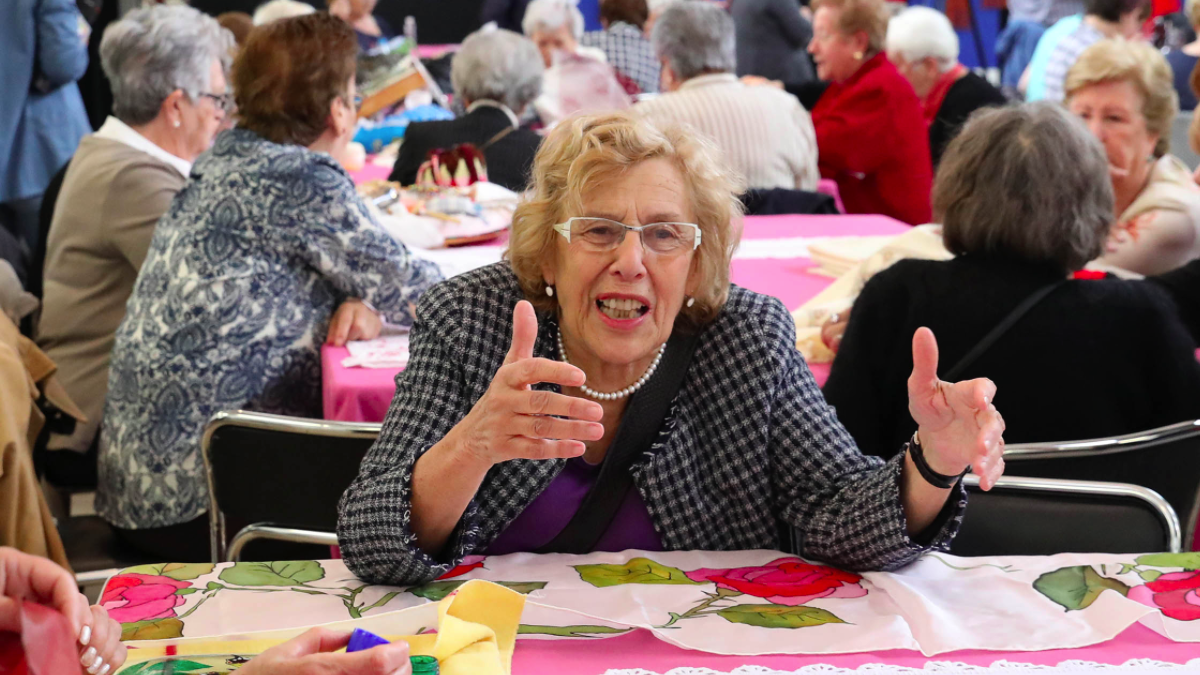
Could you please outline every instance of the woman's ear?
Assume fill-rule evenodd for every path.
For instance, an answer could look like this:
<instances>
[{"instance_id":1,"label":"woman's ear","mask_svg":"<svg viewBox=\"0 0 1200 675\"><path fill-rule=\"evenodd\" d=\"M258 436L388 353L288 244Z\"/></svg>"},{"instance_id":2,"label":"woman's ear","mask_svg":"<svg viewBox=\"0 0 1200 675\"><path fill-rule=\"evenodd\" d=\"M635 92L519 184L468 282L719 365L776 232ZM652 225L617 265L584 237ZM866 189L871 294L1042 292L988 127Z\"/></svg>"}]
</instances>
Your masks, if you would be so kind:
<instances>
[{"instance_id":1,"label":"woman's ear","mask_svg":"<svg viewBox=\"0 0 1200 675\"><path fill-rule=\"evenodd\" d=\"M177 128L181 126L183 114L182 105L187 94L180 89L176 89L165 98L160 106L160 110L166 115L165 119L171 127Z\"/></svg>"},{"instance_id":2,"label":"woman's ear","mask_svg":"<svg viewBox=\"0 0 1200 675\"><path fill-rule=\"evenodd\" d=\"M870 46L870 39L865 31L857 31L852 37L852 43L855 52L858 52L866 55Z\"/></svg>"}]
</instances>

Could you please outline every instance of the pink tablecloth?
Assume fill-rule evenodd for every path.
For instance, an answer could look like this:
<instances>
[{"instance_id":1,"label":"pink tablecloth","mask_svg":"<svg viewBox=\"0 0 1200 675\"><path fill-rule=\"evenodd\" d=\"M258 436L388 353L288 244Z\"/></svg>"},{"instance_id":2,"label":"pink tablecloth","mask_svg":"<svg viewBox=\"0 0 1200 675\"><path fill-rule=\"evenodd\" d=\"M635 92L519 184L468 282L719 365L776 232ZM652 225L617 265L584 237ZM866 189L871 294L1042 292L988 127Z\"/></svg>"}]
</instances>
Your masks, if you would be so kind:
<instances>
[{"instance_id":1,"label":"pink tablecloth","mask_svg":"<svg viewBox=\"0 0 1200 675\"><path fill-rule=\"evenodd\" d=\"M1105 664L1122 664L1133 659L1149 659L1169 663L1183 663L1200 657L1200 648L1194 643L1175 643L1136 623L1113 640L1092 647L1034 652L959 651L928 658L915 651L896 650L839 655L796 656L792 655L754 656L726 656L682 649L658 640L649 631L639 631L618 637L585 641L520 640L514 653L513 672L525 675L600 675L611 669L643 669L658 673L681 667L702 667L726 673L742 665L754 665L791 672L812 663L855 670L865 664L880 663L921 669L927 661L964 663L973 666L988 666L998 661L1043 665L1056 665L1064 661L1074 660Z\"/></svg>"},{"instance_id":2,"label":"pink tablecloth","mask_svg":"<svg viewBox=\"0 0 1200 675\"><path fill-rule=\"evenodd\" d=\"M343 368L339 363L349 355L345 348L323 347L322 356L324 417L333 420L378 422L383 419L394 393L394 379L399 369ZM833 279L806 272L814 264L808 258L733 260L732 278L735 283L757 292L777 296L789 309L794 309L829 285ZM744 239L780 239L802 237L899 234L908 227L884 216L761 216L746 218ZM829 364L815 364L810 367L819 384L823 384L829 373Z\"/></svg>"}]
</instances>

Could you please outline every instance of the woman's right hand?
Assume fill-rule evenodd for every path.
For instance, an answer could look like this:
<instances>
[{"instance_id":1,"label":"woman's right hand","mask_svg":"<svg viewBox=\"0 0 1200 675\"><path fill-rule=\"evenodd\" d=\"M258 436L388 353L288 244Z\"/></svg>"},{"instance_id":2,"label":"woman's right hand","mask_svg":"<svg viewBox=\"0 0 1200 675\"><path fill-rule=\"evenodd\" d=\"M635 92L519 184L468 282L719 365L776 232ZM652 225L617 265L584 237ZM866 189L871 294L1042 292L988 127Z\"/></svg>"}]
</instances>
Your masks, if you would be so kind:
<instances>
[{"instance_id":1,"label":"woman's right hand","mask_svg":"<svg viewBox=\"0 0 1200 675\"><path fill-rule=\"evenodd\" d=\"M348 645L350 634L336 632L326 628L314 628L299 636L265 651L236 672L240 675L409 675L411 671L408 643L403 642L392 643L353 653L331 653Z\"/></svg>"},{"instance_id":2,"label":"woman's right hand","mask_svg":"<svg viewBox=\"0 0 1200 675\"><path fill-rule=\"evenodd\" d=\"M582 370L567 363L532 356L538 330L536 315L530 302L520 301L514 309L512 342L504 363L494 377L488 389L462 421L447 435L453 438L453 447L487 466L513 459L547 459L577 457L585 452L585 441L599 440L603 435L603 409L598 403L548 391L533 391L531 385L544 382L567 386L581 386L587 378Z\"/></svg>"}]
</instances>

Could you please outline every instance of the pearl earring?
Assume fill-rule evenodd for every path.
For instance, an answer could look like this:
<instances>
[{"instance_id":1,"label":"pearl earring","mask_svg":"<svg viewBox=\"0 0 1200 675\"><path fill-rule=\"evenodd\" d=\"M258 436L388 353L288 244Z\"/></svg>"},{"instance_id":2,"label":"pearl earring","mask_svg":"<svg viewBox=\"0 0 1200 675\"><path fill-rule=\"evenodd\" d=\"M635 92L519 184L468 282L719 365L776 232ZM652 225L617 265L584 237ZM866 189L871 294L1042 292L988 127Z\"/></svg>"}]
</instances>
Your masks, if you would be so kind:
<instances>
[{"instance_id":1,"label":"pearl earring","mask_svg":"<svg viewBox=\"0 0 1200 675\"><path fill-rule=\"evenodd\" d=\"M548 297L553 297L554 295L554 290L553 286L547 285L545 288L545 292Z\"/></svg>"},{"instance_id":2,"label":"pearl earring","mask_svg":"<svg viewBox=\"0 0 1200 675\"><path fill-rule=\"evenodd\" d=\"M179 128L181 125L180 121L176 120L175 120L173 124L174 128Z\"/></svg>"},{"instance_id":3,"label":"pearl earring","mask_svg":"<svg viewBox=\"0 0 1200 675\"><path fill-rule=\"evenodd\" d=\"M694 297L689 297L687 300L686 305L689 309L690 308L694 305L695 301Z\"/></svg>"}]
</instances>

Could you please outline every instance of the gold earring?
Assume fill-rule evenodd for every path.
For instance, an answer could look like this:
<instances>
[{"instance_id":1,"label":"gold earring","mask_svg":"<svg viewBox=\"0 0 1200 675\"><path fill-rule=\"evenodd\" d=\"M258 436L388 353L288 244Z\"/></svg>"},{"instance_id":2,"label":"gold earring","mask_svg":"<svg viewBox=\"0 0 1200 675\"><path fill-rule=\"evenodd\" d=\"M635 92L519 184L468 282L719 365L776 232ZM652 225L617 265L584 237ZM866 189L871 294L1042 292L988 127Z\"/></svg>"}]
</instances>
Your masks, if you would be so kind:
<instances>
[{"instance_id":1,"label":"gold earring","mask_svg":"<svg viewBox=\"0 0 1200 675\"><path fill-rule=\"evenodd\" d=\"M858 51L854 52L853 57L856 60L862 60L864 55L862 51Z\"/></svg>"}]
</instances>

